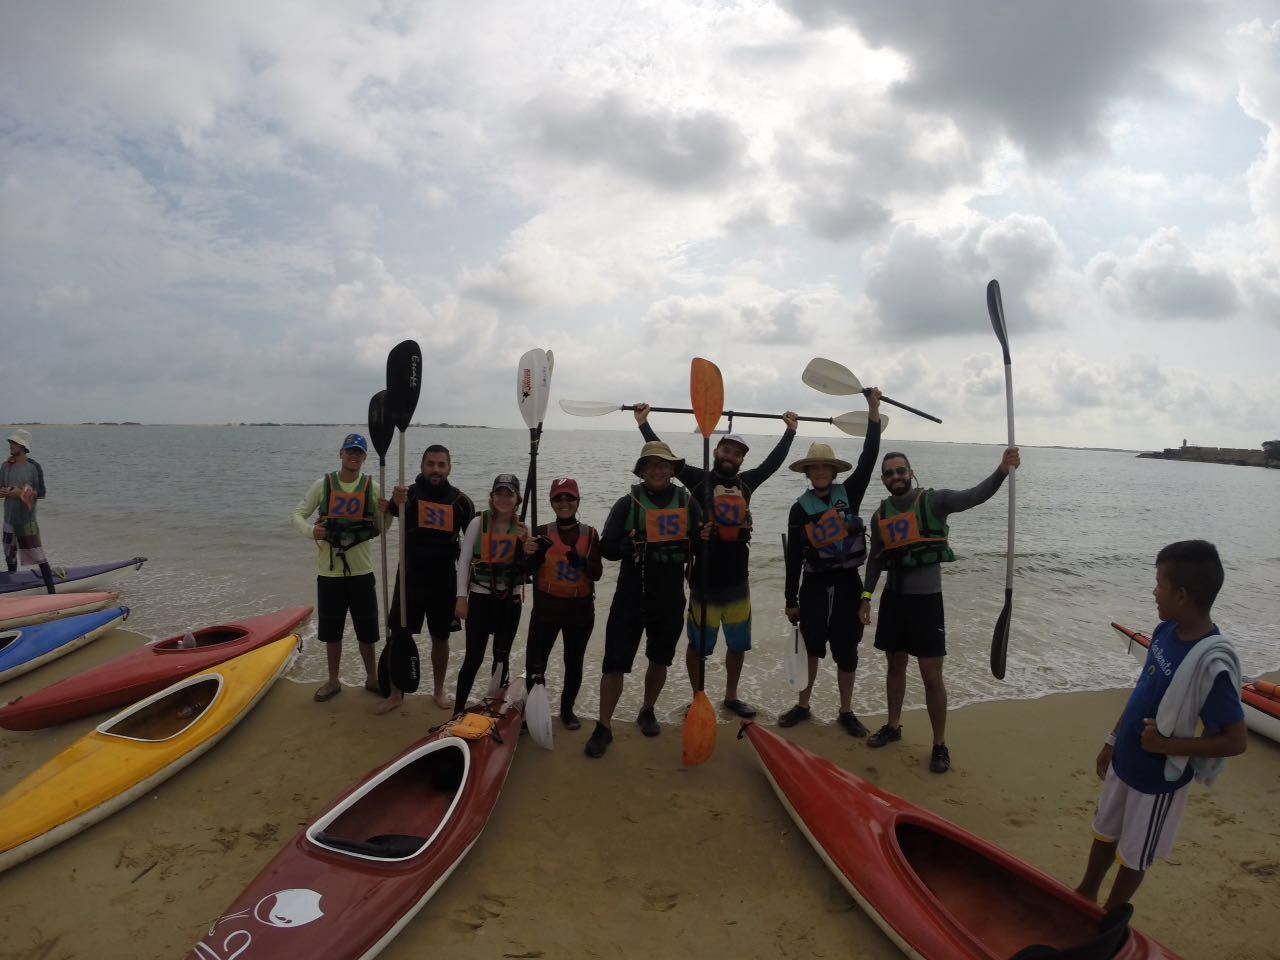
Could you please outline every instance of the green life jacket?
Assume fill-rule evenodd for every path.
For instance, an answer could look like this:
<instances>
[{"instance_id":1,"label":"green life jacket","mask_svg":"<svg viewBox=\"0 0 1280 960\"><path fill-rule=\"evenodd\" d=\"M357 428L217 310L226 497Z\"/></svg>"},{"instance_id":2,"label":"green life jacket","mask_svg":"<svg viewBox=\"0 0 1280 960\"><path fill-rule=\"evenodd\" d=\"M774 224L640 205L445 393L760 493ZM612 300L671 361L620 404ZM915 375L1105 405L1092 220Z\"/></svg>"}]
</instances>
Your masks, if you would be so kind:
<instances>
[{"instance_id":1,"label":"green life jacket","mask_svg":"<svg viewBox=\"0 0 1280 960\"><path fill-rule=\"evenodd\" d=\"M955 555L948 544L949 526L938 519L932 511L930 490L919 489L906 511L896 508L891 499L885 499L875 514L882 546L879 556L888 568L914 568L955 560Z\"/></svg>"},{"instance_id":2,"label":"green life jacket","mask_svg":"<svg viewBox=\"0 0 1280 960\"><path fill-rule=\"evenodd\" d=\"M673 499L667 507L659 507L651 498L642 483L631 487L631 507L625 531L634 532L636 541L644 544L644 555L649 562L677 564L684 564L689 556L689 492L675 486Z\"/></svg>"},{"instance_id":3,"label":"green life jacket","mask_svg":"<svg viewBox=\"0 0 1280 960\"><path fill-rule=\"evenodd\" d=\"M492 530L493 511L486 510L481 513L481 529L473 548L471 567L471 581L486 587L496 596L506 596L523 580L521 542L514 536L515 522L514 517L506 532Z\"/></svg>"},{"instance_id":4,"label":"green life jacket","mask_svg":"<svg viewBox=\"0 0 1280 960\"><path fill-rule=\"evenodd\" d=\"M342 561L344 575L350 575L351 569L345 554L351 547L370 540L379 535L380 531L374 519L376 512L376 505L370 495L372 479L362 473L353 491L343 492L339 473L335 471L324 476L321 504L322 517L326 530L325 539L330 547L330 569L333 570L335 554ZM349 501L355 509L353 513L340 503L338 513L330 512L333 505L335 492L353 497L363 497L364 502L361 510L354 500Z\"/></svg>"},{"instance_id":5,"label":"green life jacket","mask_svg":"<svg viewBox=\"0 0 1280 960\"><path fill-rule=\"evenodd\" d=\"M863 564L866 558L866 531L862 520L847 501L845 486L832 484L829 502L824 501L810 488L797 501L807 517L803 555L806 572L814 572L828 570L854 568Z\"/></svg>"}]
</instances>

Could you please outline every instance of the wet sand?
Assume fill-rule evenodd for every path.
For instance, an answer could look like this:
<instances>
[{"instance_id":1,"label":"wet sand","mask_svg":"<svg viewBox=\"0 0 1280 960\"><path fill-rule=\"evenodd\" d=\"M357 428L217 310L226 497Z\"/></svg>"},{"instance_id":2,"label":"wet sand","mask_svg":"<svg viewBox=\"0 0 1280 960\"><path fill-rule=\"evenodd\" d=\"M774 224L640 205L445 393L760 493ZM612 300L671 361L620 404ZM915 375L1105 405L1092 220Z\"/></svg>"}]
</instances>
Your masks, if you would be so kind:
<instances>
[{"instance_id":1,"label":"wet sand","mask_svg":"<svg viewBox=\"0 0 1280 960\"><path fill-rule=\"evenodd\" d=\"M682 770L678 727L646 740L626 717L618 719L609 755L595 762L581 754L592 723L573 733L556 728L556 749L548 753L523 737L495 815L471 854L382 957L569 958L733 956L739 958L896 958L902 955L850 898L792 824L733 724L722 724L714 758L701 768ZM312 686L281 680L247 718L205 757L120 813L0 876L0 960L91 960L181 957L285 842L339 792L446 718L421 695L388 717L371 715L378 698L354 687L324 705L311 702ZM874 752L828 722L803 724L785 733L799 743L1008 849L1071 885L1084 868L1098 783L1092 769L1100 741L1124 704L1125 690L973 705L952 713L947 734L955 767L944 777L928 773L928 721L921 711L904 716L904 741ZM1195 786L1172 862L1157 863L1137 897L1135 924L1186 958L1269 960L1280 955L1270 917L1280 896L1280 818L1273 796L1280 774L1280 746L1250 734L1249 748L1211 792ZM98 716L42 732L0 732L0 790L5 789L106 717ZM119 630L89 647L0 687L4 702L124 652L140 641ZM814 701L815 717L834 719L833 705ZM879 687L882 676L873 665L858 681ZM684 692L670 685L661 704L673 706ZM864 717L873 730L884 717Z\"/></svg>"}]
</instances>

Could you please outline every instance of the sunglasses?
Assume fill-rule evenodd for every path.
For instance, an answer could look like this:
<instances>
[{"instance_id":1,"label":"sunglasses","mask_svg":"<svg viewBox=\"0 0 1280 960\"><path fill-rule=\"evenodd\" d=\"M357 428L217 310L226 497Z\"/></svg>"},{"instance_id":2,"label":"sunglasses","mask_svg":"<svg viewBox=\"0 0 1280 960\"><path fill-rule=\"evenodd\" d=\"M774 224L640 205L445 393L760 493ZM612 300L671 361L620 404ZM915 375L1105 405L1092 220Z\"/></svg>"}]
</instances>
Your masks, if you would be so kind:
<instances>
[{"instance_id":1,"label":"sunglasses","mask_svg":"<svg viewBox=\"0 0 1280 960\"><path fill-rule=\"evenodd\" d=\"M562 494L551 498L551 502L556 503L571 503L578 502L579 498L568 494Z\"/></svg>"},{"instance_id":2,"label":"sunglasses","mask_svg":"<svg viewBox=\"0 0 1280 960\"><path fill-rule=\"evenodd\" d=\"M886 477L901 476L907 476L911 471L909 467L897 467L883 470L882 476Z\"/></svg>"}]
</instances>

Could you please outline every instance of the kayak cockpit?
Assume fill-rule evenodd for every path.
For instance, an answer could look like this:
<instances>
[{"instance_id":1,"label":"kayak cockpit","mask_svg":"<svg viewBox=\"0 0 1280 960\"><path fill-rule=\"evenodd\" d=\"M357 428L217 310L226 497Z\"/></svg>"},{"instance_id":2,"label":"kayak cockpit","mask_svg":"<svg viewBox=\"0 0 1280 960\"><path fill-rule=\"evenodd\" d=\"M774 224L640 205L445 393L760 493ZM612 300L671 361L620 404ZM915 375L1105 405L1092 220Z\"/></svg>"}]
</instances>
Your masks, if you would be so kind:
<instances>
[{"instance_id":1,"label":"kayak cockpit","mask_svg":"<svg viewBox=\"0 0 1280 960\"><path fill-rule=\"evenodd\" d=\"M995 956L1009 957L1031 944L1045 944L1059 949L1087 942L1098 934L1098 916L1081 900L1066 898L1040 883L1034 874L1020 872L955 838L924 825L903 818L894 826L899 848L921 882L933 894L960 928Z\"/></svg>"},{"instance_id":2,"label":"kayak cockpit","mask_svg":"<svg viewBox=\"0 0 1280 960\"><path fill-rule=\"evenodd\" d=\"M391 862L406 861L423 855L451 821L470 773L470 747L466 740L453 736L437 739L419 748L363 786L306 831L307 840L327 850L374 861Z\"/></svg>"},{"instance_id":3,"label":"kayak cockpit","mask_svg":"<svg viewBox=\"0 0 1280 960\"><path fill-rule=\"evenodd\" d=\"M0 652L2 652L17 642L22 636L23 632L20 628L14 630L0 631Z\"/></svg>"},{"instance_id":4,"label":"kayak cockpit","mask_svg":"<svg viewBox=\"0 0 1280 960\"><path fill-rule=\"evenodd\" d=\"M213 647L243 639L248 635L248 631L238 628L222 626L214 626L193 631L192 635L195 641L194 645L183 645L184 636L172 637L158 642L154 645L156 650L162 650L166 652Z\"/></svg>"},{"instance_id":5,"label":"kayak cockpit","mask_svg":"<svg viewBox=\"0 0 1280 960\"><path fill-rule=\"evenodd\" d=\"M196 677L178 687L163 691L143 701L126 713L98 727L98 732L104 735L145 742L161 742L179 735L198 721L206 713L217 698L223 683L221 675L215 674Z\"/></svg>"}]
</instances>

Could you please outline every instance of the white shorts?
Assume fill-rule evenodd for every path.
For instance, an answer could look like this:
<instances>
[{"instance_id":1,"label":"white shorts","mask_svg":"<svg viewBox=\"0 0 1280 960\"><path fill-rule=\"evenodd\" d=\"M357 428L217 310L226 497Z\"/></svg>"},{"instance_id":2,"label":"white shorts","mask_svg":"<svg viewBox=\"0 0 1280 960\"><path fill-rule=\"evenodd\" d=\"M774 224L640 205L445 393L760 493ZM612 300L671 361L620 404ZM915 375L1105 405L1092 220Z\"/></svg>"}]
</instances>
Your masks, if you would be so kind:
<instances>
[{"instance_id":1,"label":"white shorts","mask_svg":"<svg viewBox=\"0 0 1280 960\"><path fill-rule=\"evenodd\" d=\"M1145 872L1157 858L1166 859L1172 850L1185 808L1190 784L1185 785L1172 793L1148 794L1137 791L1120 780L1112 767L1108 767L1093 826L1094 837L1105 843L1117 843L1117 856L1124 867Z\"/></svg>"}]
</instances>

